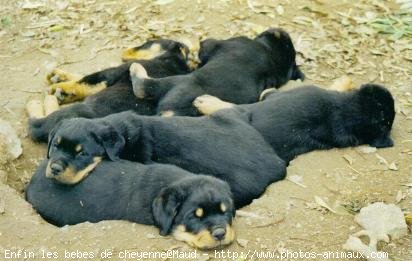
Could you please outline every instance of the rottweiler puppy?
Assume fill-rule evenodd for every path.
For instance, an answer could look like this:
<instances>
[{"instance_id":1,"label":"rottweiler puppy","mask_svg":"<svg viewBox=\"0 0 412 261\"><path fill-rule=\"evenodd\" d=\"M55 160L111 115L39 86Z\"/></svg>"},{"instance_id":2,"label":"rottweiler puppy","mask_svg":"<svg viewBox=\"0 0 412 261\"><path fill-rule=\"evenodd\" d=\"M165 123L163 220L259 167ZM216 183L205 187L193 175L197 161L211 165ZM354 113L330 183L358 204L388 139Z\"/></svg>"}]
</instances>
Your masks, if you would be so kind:
<instances>
[{"instance_id":1,"label":"rottweiler puppy","mask_svg":"<svg viewBox=\"0 0 412 261\"><path fill-rule=\"evenodd\" d=\"M50 135L48 153L49 163L46 170L46 176L66 184L76 184L89 174L92 169L104 158L115 161L121 158L149 164L155 162L175 165L196 174L200 173L217 177L225 181L230 185L236 208L246 205L261 195L269 184L284 178L286 171L285 163L279 158L270 146L256 130L247 123L249 119L241 119L229 114L209 117L155 117L138 115L131 112L123 112L96 119L76 118L62 121L60 126L54 128Z\"/></svg>"},{"instance_id":2,"label":"rottweiler puppy","mask_svg":"<svg viewBox=\"0 0 412 261\"><path fill-rule=\"evenodd\" d=\"M314 150L321 149L339 148L364 144L379 148L390 147L394 145L390 137L390 133L395 115L394 100L391 94L385 87L375 84L364 84L360 88L345 92L330 91L313 86L304 86L287 91L273 91L266 94L261 102L248 105L237 105L222 101L216 97L208 96L202 96L193 101L196 107L207 114L213 113L226 115L240 114L239 118L248 118L250 125L260 132L282 159L288 162L298 155Z\"/></svg>"},{"instance_id":3,"label":"rottweiler puppy","mask_svg":"<svg viewBox=\"0 0 412 261\"><path fill-rule=\"evenodd\" d=\"M75 80L70 76L58 70L54 71L48 78L50 82L61 81L51 85L52 90L61 90L64 95L65 102L73 101L75 99L87 97L85 101L74 104L52 113L44 118L29 120L29 133L33 140L42 142L46 142L49 133L54 126L63 119L78 117L93 118L103 117L110 114L128 110L132 110L139 114L148 115L156 114L156 109L157 103L149 100L136 98L133 94L129 69L133 62L128 62L116 67L107 69L85 76L81 79ZM142 45L129 50L124 54L128 57L133 54L133 57L145 59L152 58L149 60L137 60L147 71L150 76L155 78L188 73L190 70L187 63L188 48L184 44L170 40L161 39L149 41Z\"/></svg>"},{"instance_id":4,"label":"rottweiler puppy","mask_svg":"<svg viewBox=\"0 0 412 261\"><path fill-rule=\"evenodd\" d=\"M192 105L193 100L200 95L207 94L213 95L227 101L238 104L246 104L256 102L261 92L268 87L279 87L292 79L303 79L304 75L297 66L295 60L296 53L290 37L284 30L275 28L267 30L259 35L253 40L246 37L237 37L226 40L208 39L200 43L199 58L201 63L200 68L185 76L173 76L157 79L149 78L144 67L136 63L131 67L131 71L134 94L138 97L159 101L157 110L160 115L165 116L179 115L194 116L198 115L197 111Z\"/></svg>"},{"instance_id":5,"label":"rottweiler puppy","mask_svg":"<svg viewBox=\"0 0 412 261\"><path fill-rule=\"evenodd\" d=\"M77 186L68 186L47 178L45 174L48 164L46 159L39 167L26 188L26 198L44 219L57 226L72 225L87 221L92 222L98 222L104 220L125 220L159 227L161 235L172 235L178 240L183 241L196 248L205 249L213 248L230 244L235 238L235 233L232 227L232 220L235 215L235 210L230 189L227 183L214 177L202 175L195 175L172 165L157 164L145 165L128 161L103 161L94 169L94 173Z\"/></svg>"}]
</instances>

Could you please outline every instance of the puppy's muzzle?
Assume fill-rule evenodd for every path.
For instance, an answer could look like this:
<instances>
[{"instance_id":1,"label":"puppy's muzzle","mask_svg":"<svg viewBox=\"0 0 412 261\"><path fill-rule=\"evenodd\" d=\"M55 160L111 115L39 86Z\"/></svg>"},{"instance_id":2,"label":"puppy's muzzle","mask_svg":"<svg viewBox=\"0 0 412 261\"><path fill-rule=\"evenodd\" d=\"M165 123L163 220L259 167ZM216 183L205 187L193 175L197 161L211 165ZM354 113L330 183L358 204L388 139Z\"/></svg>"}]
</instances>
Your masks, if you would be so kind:
<instances>
[{"instance_id":1,"label":"puppy's muzzle","mask_svg":"<svg viewBox=\"0 0 412 261\"><path fill-rule=\"evenodd\" d=\"M226 229L223 227L215 227L212 231L212 233L211 233L213 237L216 241L220 241L224 240L226 233Z\"/></svg>"},{"instance_id":2,"label":"puppy's muzzle","mask_svg":"<svg viewBox=\"0 0 412 261\"><path fill-rule=\"evenodd\" d=\"M54 176L56 176L60 174L64 171L65 167L65 164L61 161L54 161L56 162L52 162L50 165L51 174Z\"/></svg>"}]
</instances>

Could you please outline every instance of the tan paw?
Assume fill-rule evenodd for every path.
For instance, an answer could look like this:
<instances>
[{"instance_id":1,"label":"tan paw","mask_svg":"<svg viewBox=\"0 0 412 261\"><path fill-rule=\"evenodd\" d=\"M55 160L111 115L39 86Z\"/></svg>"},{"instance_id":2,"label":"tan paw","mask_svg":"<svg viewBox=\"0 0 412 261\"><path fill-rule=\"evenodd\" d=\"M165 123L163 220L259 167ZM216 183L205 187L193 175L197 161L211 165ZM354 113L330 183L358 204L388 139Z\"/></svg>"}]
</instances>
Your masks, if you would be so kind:
<instances>
[{"instance_id":1,"label":"tan paw","mask_svg":"<svg viewBox=\"0 0 412 261\"><path fill-rule=\"evenodd\" d=\"M81 75L69 73L63 70L56 68L55 68L46 76L46 80L49 85L55 84L61 82L72 81L76 81L80 79L81 79L82 76Z\"/></svg>"},{"instance_id":2,"label":"tan paw","mask_svg":"<svg viewBox=\"0 0 412 261\"><path fill-rule=\"evenodd\" d=\"M45 115L43 107L43 103L39 100L30 100L26 105L26 110L30 118L36 119L43 118Z\"/></svg>"},{"instance_id":3,"label":"tan paw","mask_svg":"<svg viewBox=\"0 0 412 261\"><path fill-rule=\"evenodd\" d=\"M171 117L175 115L175 113L171 110L166 110L168 111L164 111L160 112L160 116L163 117Z\"/></svg>"},{"instance_id":4,"label":"tan paw","mask_svg":"<svg viewBox=\"0 0 412 261\"><path fill-rule=\"evenodd\" d=\"M44 110L45 116L47 116L55 111L59 110L59 104L56 96L52 95L46 95L45 99L44 100Z\"/></svg>"},{"instance_id":5,"label":"tan paw","mask_svg":"<svg viewBox=\"0 0 412 261\"><path fill-rule=\"evenodd\" d=\"M334 90L340 92L344 92L349 91L355 88L353 81L350 77L346 76L342 76L342 77L336 79L329 88L329 90Z\"/></svg>"},{"instance_id":6,"label":"tan paw","mask_svg":"<svg viewBox=\"0 0 412 261\"><path fill-rule=\"evenodd\" d=\"M101 91L107 87L106 82L102 82L98 84L94 85L90 85L85 83L80 83L76 81L69 81L65 82L62 82L50 85L50 94L55 95L61 104L82 100L86 97Z\"/></svg>"},{"instance_id":7,"label":"tan paw","mask_svg":"<svg viewBox=\"0 0 412 261\"><path fill-rule=\"evenodd\" d=\"M224 109L231 108L235 105L234 104L220 100L220 99L214 96L208 95L204 95L197 97L193 102L193 106L197 108L199 112L205 115L209 115L219 110Z\"/></svg>"},{"instance_id":8,"label":"tan paw","mask_svg":"<svg viewBox=\"0 0 412 261\"><path fill-rule=\"evenodd\" d=\"M141 64L137 63L132 63L129 69L131 78L132 77L137 77L142 79L151 78L148 75L146 70Z\"/></svg>"}]
</instances>

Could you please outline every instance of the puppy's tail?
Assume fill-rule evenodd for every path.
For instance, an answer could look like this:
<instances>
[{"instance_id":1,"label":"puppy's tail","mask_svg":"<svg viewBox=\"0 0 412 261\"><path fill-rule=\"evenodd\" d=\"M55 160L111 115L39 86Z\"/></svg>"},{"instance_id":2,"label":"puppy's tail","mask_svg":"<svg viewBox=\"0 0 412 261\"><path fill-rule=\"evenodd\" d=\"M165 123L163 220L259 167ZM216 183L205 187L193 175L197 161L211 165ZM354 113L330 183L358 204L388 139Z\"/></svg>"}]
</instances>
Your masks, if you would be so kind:
<instances>
[{"instance_id":1,"label":"puppy's tail","mask_svg":"<svg viewBox=\"0 0 412 261\"><path fill-rule=\"evenodd\" d=\"M146 70L141 64L137 63L133 63L130 67L130 78L132 83L134 95L138 98L143 99L143 98L152 100L157 101L161 99L173 86L173 85L169 79L171 77L167 77L158 79L153 79L148 76Z\"/></svg>"},{"instance_id":2,"label":"puppy's tail","mask_svg":"<svg viewBox=\"0 0 412 261\"><path fill-rule=\"evenodd\" d=\"M85 106L81 103L76 103L60 110L54 112L43 118L35 119L37 118L30 118L28 122L28 131L29 135L34 141L39 142L48 142L48 136L50 132L58 123L64 119L68 119L77 117L81 117L88 118L93 117L93 113Z\"/></svg>"}]
</instances>

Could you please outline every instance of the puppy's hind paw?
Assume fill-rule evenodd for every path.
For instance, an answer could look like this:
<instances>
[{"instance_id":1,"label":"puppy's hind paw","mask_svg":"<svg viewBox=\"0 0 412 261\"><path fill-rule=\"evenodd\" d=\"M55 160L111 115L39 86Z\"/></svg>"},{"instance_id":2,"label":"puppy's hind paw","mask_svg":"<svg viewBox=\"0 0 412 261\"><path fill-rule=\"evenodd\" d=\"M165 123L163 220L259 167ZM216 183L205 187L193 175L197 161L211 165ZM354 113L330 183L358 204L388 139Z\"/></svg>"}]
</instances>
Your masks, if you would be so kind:
<instances>
[{"instance_id":1,"label":"puppy's hind paw","mask_svg":"<svg viewBox=\"0 0 412 261\"><path fill-rule=\"evenodd\" d=\"M132 83L133 89L133 91L136 97L140 98L144 98L145 96L144 88L143 84L145 79L149 78L145 69L141 64L137 63L133 63L130 67L129 69L130 73L130 78Z\"/></svg>"},{"instance_id":2,"label":"puppy's hind paw","mask_svg":"<svg viewBox=\"0 0 412 261\"><path fill-rule=\"evenodd\" d=\"M205 115L209 115L219 110L224 109L231 108L235 105L234 104L220 100L220 99L214 96L208 95L204 95L197 97L193 102L193 106L197 108L199 112Z\"/></svg>"}]
</instances>

